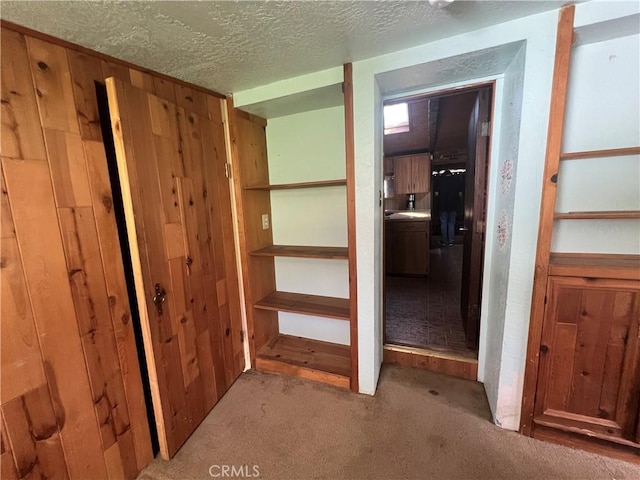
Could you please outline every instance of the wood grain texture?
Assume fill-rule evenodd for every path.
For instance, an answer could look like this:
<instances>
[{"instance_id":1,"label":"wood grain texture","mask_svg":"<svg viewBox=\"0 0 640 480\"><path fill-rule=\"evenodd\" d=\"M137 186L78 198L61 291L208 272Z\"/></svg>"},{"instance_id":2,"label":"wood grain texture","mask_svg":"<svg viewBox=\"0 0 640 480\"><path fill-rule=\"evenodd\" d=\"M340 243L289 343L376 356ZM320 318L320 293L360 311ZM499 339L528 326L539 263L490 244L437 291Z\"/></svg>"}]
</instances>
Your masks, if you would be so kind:
<instances>
[{"instance_id":1,"label":"wood grain texture","mask_svg":"<svg viewBox=\"0 0 640 480\"><path fill-rule=\"evenodd\" d=\"M95 82L104 83L104 76L100 59L94 56L72 50L68 50L67 52L75 99L80 132L82 139L89 140L102 141L102 135L98 108Z\"/></svg>"},{"instance_id":2,"label":"wood grain texture","mask_svg":"<svg viewBox=\"0 0 640 480\"><path fill-rule=\"evenodd\" d=\"M3 28L1 35L2 52L1 61L1 130L0 151L3 157L44 160L46 156L42 131L39 120L35 93L32 86L31 70L24 37L15 32L10 31Z\"/></svg>"},{"instance_id":3,"label":"wood grain texture","mask_svg":"<svg viewBox=\"0 0 640 480\"><path fill-rule=\"evenodd\" d=\"M391 347L385 346L383 353L383 361L387 363L421 369L470 380L477 380L477 373L478 365L477 360L467 358L444 355L438 352L429 353L423 350L399 347Z\"/></svg>"},{"instance_id":4,"label":"wood grain texture","mask_svg":"<svg viewBox=\"0 0 640 480\"><path fill-rule=\"evenodd\" d=\"M640 147L631 147L627 148L610 149L589 151L561 153L560 160L573 160L597 158L602 158L620 156L636 155L640 154Z\"/></svg>"},{"instance_id":5,"label":"wood grain texture","mask_svg":"<svg viewBox=\"0 0 640 480\"><path fill-rule=\"evenodd\" d=\"M356 217L355 168L354 108L353 93L353 73L351 64L345 64L343 68L344 87L345 123L345 153L347 188L347 233L349 256L349 288L350 322L350 358L351 364L350 387L353 392L359 392L359 361L358 338L358 302L357 277Z\"/></svg>"},{"instance_id":6,"label":"wood grain texture","mask_svg":"<svg viewBox=\"0 0 640 480\"><path fill-rule=\"evenodd\" d=\"M45 138L57 207L68 207L91 206L91 196L82 140L81 135L55 130L45 129Z\"/></svg>"},{"instance_id":7,"label":"wood grain texture","mask_svg":"<svg viewBox=\"0 0 640 480\"><path fill-rule=\"evenodd\" d=\"M82 451L83 455L70 455L66 458L70 476L74 478L102 478L107 475L100 436L96 426L93 400L85 363L82 345L67 271L47 162L3 159L2 163L18 240L20 246L24 271L28 289L31 293L31 301L47 378L54 401L56 416L63 445L71 451ZM65 346L63 351L59 347L62 342Z\"/></svg>"},{"instance_id":8,"label":"wood grain texture","mask_svg":"<svg viewBox=\"0 0 640 480\"><path fill-rule=\"evenodd\" d=\"M349 299L285 292L276 291L263 298L254 305L255 308L267 310L287 312L318 316L328 318L344 319L348 320L350 318L349 309Z\"/></svg>"},{"instance_id":9,"label":"wood grain texture","mask_svg":"<svg viewBox=\"0 0 640 480\"><path fill-rule=\"evenodd\" d=\"M27 36L27 45L33 79L36 90L36 95L42 127L78 134L80 133L76 112L74 96L66 50L61 47Z\"/></svg>"},{"instance_id":10,"label":"wood grain texture","mask_svg":"<svg viewBox=\"0 0 640 480\"><path fill-rule=\"evenodd\" d=\"M312 188L325 187L342 186L346 185L346 180L336 179L338 180L326 180L305 182L282 184L268 184L250 185L243 188L248 190L280 190L291 189Z\"/></svg>"},{"instance_id":11,"label":"wood grain texture","mask_svg":"<svg viewBox=\"0 0 640 480\"><path fill-rule=\"evenodd\" d=\"M561 253L551 253L550 257L549 276L557 276L603 278L636 280L640 280L640 255L608 254Z\"/></svg>"},{"instance_id":12,"label":"wood grain texture","mask_svg":"<svg viewBox=\"0 0 640 480\"><path fill-rule=\"evenodd\" d=\"M553 179L559 168L571 50L574 35L573 30L575 7L570 5L562 8L559 13L553 78L552 83L551 100L543 181L541 205L535 265L534 278L523 391L520 430L522 434L531 435L537 381L540 346L545 305L545 298L551 243L557 186Z\"/></svg>"},{"instance_id":13,"label":"wood grain texture","mask_svg":"<svg viewBox=\"0 0 640 480\"><path fill-rule=\"evenodd\" d=\"M272 245L249 253L253 256L278 257L311 258L332 259L348 259L348 247L328 247L304 246Z\"/></svg>"},{"instance_id":14,"label":"wood grain texture","mask_svg":"<svg viewBox=\"0 0 640 480\"><path fill-rule=\"evenodd\" d=\"M350 363L350 346L341 345L303 338L280 334L263 347L258 354L257 361L257 369L262 370L288 374L326 383L345 388L349 388L349 379L351 370Z\"/></svg>"},{"instance_id":15,"label":"wood grain texture","mask_svg":"<svg viewBox=\"0 0 640 480\"><path fill-rule=\"evenodd\" d=\"M224 195L224 187L228 188L223 168L225 147L224 134L217 140L215 127L208 118L115 79L107 79L107 85L130 243L136 242L132 257L146 350L150 353L148 361L162 456L171 458L245 366L237 360L236 350L242 350L239 298L229 197ZM151 300L157 283L167 292L160 312ZM184 97L183 105L194 108ZM139 179L157 179L150 184ZM222 154L222 166L216 159Z\"/></svg>"}]
</instances>

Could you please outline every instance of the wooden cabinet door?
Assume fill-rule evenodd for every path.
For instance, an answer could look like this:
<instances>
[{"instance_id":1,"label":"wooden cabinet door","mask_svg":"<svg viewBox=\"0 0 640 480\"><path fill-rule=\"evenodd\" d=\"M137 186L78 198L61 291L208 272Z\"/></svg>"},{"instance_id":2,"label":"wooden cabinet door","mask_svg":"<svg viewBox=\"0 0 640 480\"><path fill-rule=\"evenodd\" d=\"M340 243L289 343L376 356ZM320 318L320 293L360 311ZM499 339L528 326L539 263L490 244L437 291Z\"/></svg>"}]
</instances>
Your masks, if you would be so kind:
<instances>
[{"instance_id":1,"label":"wooden cabinet door","mask_svg":"<svg viewBox=\"0 0 640 480\"><path fill-rule=\"evenodd\" d=\"M640 449L638 426L640 391L640 282L631 280L613 280L564 277L550 277L547 292L547 306L543 328L534 420L535 424L598 438Z\"/></svg>"},{"instance_id":2,"label":"wooden cabinet door","mask_svg":"<svg viewBox=\"0 0 640 480\"><path fill-rule=\"evenodd\" d=\"M413 155L413 165L412 169L413 181L413 189L412 193L428 193L430 190L430 179L431 173L430 158L430 154Z\"/></svg>"},{"instance_id":3,"label":"wooden cabinet door","mask_svg":"<svg viewBox=\"0 0 640 480\"><path fill-rule=\"evenodd\" d=\"M394 158L394 175L395 179L394 184L396 195L414 193L412 189L413 187L413 176L412 172L413 164L413 157L409 155L410 156L400 156Z\"/></svg>"},{"instance_id":4,"label":"wooden cabinet door","mask_svg":"<svg viewBox=\"0 0 640 480\"><path fill-rule=\"evenodd\" d=\"M429 250L427 240L427 233L426 222L397 222L393 225L394 247L393 257L394 261L393 269L394 273L412 275L425 275L428 270L428 260Z\"/></svg>"},{"instance_id":5,"label":"wooden cabinet door","mask_svg":"<svg viewBox=\"0 0 640 480\"><path fill-rule=\"evenodd\" d=\"M225 176L226 151L220 100L210 99L209 116L192 112L111 77L106 82L133 267L161 452L165 459L172 457L244 368L239 296L228 180Z\"/></svg>"}]
</instances>

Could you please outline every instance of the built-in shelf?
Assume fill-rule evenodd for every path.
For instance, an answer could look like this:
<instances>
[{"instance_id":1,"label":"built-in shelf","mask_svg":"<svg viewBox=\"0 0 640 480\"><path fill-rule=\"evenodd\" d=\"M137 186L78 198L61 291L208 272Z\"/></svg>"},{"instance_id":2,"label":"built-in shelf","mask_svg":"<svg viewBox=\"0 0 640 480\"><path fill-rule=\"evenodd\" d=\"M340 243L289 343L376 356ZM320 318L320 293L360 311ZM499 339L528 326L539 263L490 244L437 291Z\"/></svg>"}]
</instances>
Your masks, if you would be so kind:
<instances>
[{"instance_id":1,"label":"built-in shelf","mask_svg":"<svg viewBox=\"0 0 640 480\"><path fill-rule=\"evenodd\" d=\"M601 158L619 156L627 156L640 154L640 147L630 147L626 148L622 148L599 150L576 152L561 153L560 160L575 160L582 159Z\"/></svg>"},{"instance_id":2,"label":"built-in shelf","mask_svg":"<svg viewBox=\"0 0 640 480\"><path fill-rule=\"evenodd\" d=\"M348 247L329 247L305 246L272 245L250 253L250 255L257 256L276 257L274 256L287 257L307 258L330 259L348 259Z\"/></svg>"},{"instance_id":3,"label":"built-in shelf","mask_svg":"<svg viewBox=\"0 0 640 480\"><path fill-rule=\"evenodd\" d=\"M272 293L256 303L254 307L259 309L294 313L346 320L350 320L349 303L349 299L285 292L276 291Z\"/></svg>"},{"instance_id":4,"label":"built-in shelf","mask_svg":"<svg viewBox=\"0 0 640 480\"><path fill-rule=\"evenodd\" d=\"M248 186L243 187L246 190L276 190L291 189L312 188L323 187L342 186L346 186L346 179L337 179L335 180L329 180L306 182L282 184L267 184Z\"/></svg>"},{"instance_id":5,"label":"built-in shelf","mask_svg":"<svg viewBox=\"0 0 640 480\"><path fill-rule=\"evenodd\" d=\"M554 252L550 254L549 275L556 276L583 277L640 280L640 255L628 254L606 254L563 252Z\"/></svg>"},{"instance_id":6,"label":"built-in shelf","mask_svg":"<svg viewBox=\"0 0 640 480\"><path fill-rule=\"evenodd\" d=\"M564 220L575 219L579 220L590 219L633 219L640 218L640 211L630 210L626 210L622 211L584 211L560 213L554 213L554 219L559 220Z\"/></svg>"},{"instance_id":7,"label":"built-in shelf","mask_svg":"<svg viewBox=\"0 0 640 480\"><path fill-rule=\"evenodd\" d=\"M345 388L349 388L351 371L351 355L349 346L292 336L279 334L262 347L256 356L256 368L259 370L292 375L326 383Z\"/></svg>"}]
</instances>

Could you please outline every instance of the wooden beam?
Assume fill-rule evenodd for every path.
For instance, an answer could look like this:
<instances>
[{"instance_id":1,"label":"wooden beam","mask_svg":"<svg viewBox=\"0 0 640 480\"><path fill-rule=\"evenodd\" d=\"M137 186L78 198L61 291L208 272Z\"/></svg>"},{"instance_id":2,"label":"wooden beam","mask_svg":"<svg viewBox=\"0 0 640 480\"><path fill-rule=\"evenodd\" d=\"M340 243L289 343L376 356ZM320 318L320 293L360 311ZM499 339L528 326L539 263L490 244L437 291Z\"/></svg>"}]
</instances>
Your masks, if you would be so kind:
<instances>
[{"instance_id":1,"label":"wooden beam","mask_svg":"<svg viewBox=\"0 0 640 480\"><path fill-rule=\"evenodd\" d=\"M557 186L556 181L560 158L570 60L573 37L573 27L575 8L572 4L562 8L559 13L554 70L553 77L543 184L533 288L522 405L521 413L520 432L526 435L532 435L534 406L538 372L539 353L545 304L545 296L550 254Z\"/></svg>"},{"instance_id":2,"label":"wooden beam","mask_svg":"<svg viewBox=\"0 0 640 480\"><path fill-rule=\"evenodd\" d=\"M103 53L98 52L82 46L26 27L1 19L0 20L0 26L4 29L10 30L57 45L101 59L111 63L152 75L158 78L169 81L172 83L185 86L204 93L223 99L227 98L224 94L178 79L169 76L134 64Z\"/></svg>"},{"instance_id":3,"label":"wooden beam","mask_svg":"<svg viewBox=\"0 0 640 480\"><path fill-rule=\"evenodd\" d=\"M355 194L355 160L354 127L353 82L353 71L352 64L348 63L344 65L344 81L343 85L345 118L345 139L347 194L347 219L348 225L349 275L350 323L351 367L351 390L359 393L358 343L357 284L356 217Z\"/></svg>"},{"instance_id":4,"label":"wooden beam","mask_svg":"<svg viewBox=\"0 0 640 480\"><path fill-rule=\"evenodd\" d=\"M576 152L562 153L560 156L560 160L569 160L586 159L610 157L636 155L640 155L640 147L630 147L626 148L621 148Z\"/></svg>"},{"instance_id":5,"label":"wooden beam","mask_svg":"<svg viewBox=\"0 0 640 480\"><path fill-rule=\"evenodd\" d=\"M579 211L560 213L554 213L554 220L564 220L607 219L633 219L640 218L640 211L632 210L626 210L622 211Z\"/></svg>"}]
</instances>

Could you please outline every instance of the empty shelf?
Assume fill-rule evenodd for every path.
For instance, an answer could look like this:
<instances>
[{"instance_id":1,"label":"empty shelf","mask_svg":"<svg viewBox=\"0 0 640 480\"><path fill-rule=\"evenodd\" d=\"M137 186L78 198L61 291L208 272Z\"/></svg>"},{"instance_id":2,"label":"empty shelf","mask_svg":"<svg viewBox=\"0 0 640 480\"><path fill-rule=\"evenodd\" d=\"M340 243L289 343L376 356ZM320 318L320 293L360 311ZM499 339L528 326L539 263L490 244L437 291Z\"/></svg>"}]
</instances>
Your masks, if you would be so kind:
<instances>
[{"instance_id":1,"label":"empty shelf","mask_svg":"<svg viewBox=\"0 0 640 480\"><path fill-rule=\"evenodd\" d=\"M559 220L580 219L578 220L591 219L631 219L640 218L640 211L629 210L625 211L584 211L578 212L554 213L554 219Z\"/></svg>"},{"instance_id":2,"label":"empty shelf","mask_svg":"<svg viewBox=\"0 0 640 480\"><path fill-rule=\"evenodd\" d=\"M276 291L261 300L254 305L255 308L267 310L295 313L347 320L350 318L349 299L303 294Z\"/></svg>"},{"instance_id":3,"label":"empty shelf","mask_svg":"<svg viewBox=\"0 0 640 480\"><path fill-rule=\"evenodd\" d=\"M250 255L259 256L278 256L287 257L310 258L333 259L348 259L348 247L328 247L306 246L297 246L273 245L262 249L251 252Z\"/></svg>"},{"instance_id":4,"label":"empty shelf","mask_svg":"<svg viewBox=\"0 0 640 480\"><path fill-rule=\"evenodd\" d=\"M627 279L640 280L640 255L616 254L563 253L555 252L550 253L549 275L556 276L588 277L597 278Z\"/></svg>"},{"instance_id":5,"label":"empty shelf","mask_svg":"<svg viewBox=\"0 0 640 480\"><path fill-rule=\"evenodd\" d=\"M349 346L298 337L279 334L267 343L256 355L256 367L260 370L297 376L346 388L350 387L351 363Z\"/></svg>"},{"instance_id":6,"label":"empty shelf","mask_svg":"<svg viewBox=\"0 0 640 480\"><path fill-rule=\"evenodd\" d=\"M274 190L289 189L312 188L321 187L342 186L346 186L346 179L338 179L336 180L328 180L308 182L281 184L272 184L274 185L267 184L251 186L245 186L244 190Z\"/></svg>"}]
</instances>

